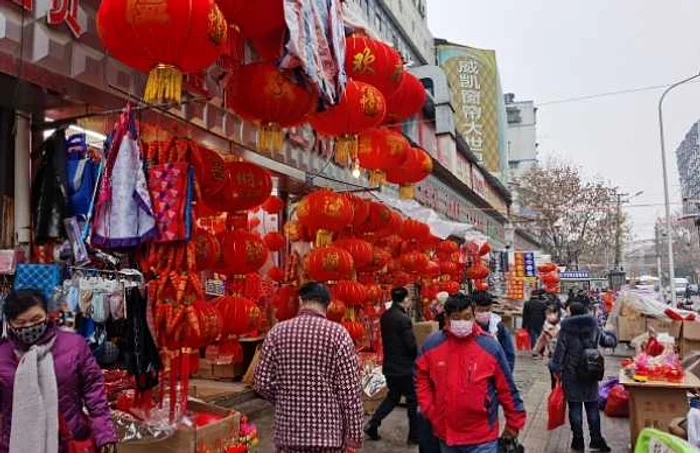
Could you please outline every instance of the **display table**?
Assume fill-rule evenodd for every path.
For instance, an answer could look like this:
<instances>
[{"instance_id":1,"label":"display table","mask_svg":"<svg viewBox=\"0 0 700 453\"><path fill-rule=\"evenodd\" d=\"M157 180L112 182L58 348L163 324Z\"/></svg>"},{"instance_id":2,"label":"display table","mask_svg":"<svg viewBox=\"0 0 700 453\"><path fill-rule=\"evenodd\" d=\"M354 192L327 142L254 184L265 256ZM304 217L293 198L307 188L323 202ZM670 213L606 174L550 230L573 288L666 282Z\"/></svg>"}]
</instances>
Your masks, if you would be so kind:
<instances>
[{"instance_id":1,"label":"display table","mask_svg":"<svg viewBox=\"0 0 700 453\"><path fill-rule=\"evenodd\" d=\"M653 428L667 432L670 422L677 417L684 417L688 412L689 408L687 392L694 389L700 389L700 380L693 373L686 372L683 382L677 383L656 381L644 382L637 382L626 376L624 370L620 370L619 380L629 393L630 399L630 440L634 451L636 439L644 428Z\"/></svg>"}]
</instances>

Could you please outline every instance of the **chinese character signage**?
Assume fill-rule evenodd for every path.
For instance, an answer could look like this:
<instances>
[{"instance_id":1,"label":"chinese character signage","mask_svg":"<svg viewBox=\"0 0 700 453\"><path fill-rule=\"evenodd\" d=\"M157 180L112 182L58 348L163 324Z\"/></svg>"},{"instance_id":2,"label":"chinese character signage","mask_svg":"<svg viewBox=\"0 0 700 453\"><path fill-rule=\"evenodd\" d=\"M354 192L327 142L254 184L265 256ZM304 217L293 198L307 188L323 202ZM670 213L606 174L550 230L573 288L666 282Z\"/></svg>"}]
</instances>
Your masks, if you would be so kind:
<instances>
[{"instance_id":1,"label":"chinese character signage","mask_svg":"<svg viewBox=\"0 0 700 453\"><path fill-rule=\"evenodd\" d=\"M590 278L590 275L588 271L566 271L560 273L560 278L565 279L586 280Z\"/></svg>"},{"instance_id":2,"label":"chinese character signage","mask_svg":"<svg viewBox=\"0 0 700 453\"><path fill-rule=\"evenodd\" d=\"M437 49L438 63L446 73L452 94L452 99L455 110L455 128L476 155L480 156L486 169L499 176L507 170L505 135L506 128L505 107L494 51L455 45L439 45Z\"/></svg>"},{"instance_id":3,"label":"chinese character signage","mask_svg":"<svg viewBox=\"0 0 700 453\"><path fill-rule=\"evenodd\" d=\"M46 17L48 25L58 26L65 23L75 38L79 38L86 30L87 19L80 7L80 0L14 0L15 3L22 7L26 12L32 12L36 9L40 11L47 11Z\"/></svg>"},{"instance_id":4,"label":"chinese character signage","mask_svg":"<svg viewBox=\"0 0 700 453\"><path fill-rule=\"evenodd\" d=\"M530 252L515 252L515 264L514 269L516 278L534 278L536 275L536 267L535 262L534 253Z\"/></svg>"}]
</instances>

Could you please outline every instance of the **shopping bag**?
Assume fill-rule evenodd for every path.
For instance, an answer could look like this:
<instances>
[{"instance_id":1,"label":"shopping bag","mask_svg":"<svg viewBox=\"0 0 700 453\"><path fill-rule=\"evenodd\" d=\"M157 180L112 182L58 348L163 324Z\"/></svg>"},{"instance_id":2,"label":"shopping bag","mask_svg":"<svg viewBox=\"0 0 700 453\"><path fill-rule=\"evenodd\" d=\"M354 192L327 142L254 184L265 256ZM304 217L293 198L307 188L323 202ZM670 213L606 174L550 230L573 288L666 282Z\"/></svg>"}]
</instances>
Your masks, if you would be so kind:
<instances>
[{"instance_id":1,"label":"shopping bag","mask_svg":"<svg viewBox=\"0 0 700 453\"><path fill-rule=\"evenodd\" d=\"M605 409L605 414L609 417L629 417L629 394L621 384L616 384L610 391Z\"/></svg>"},{"instance_id":2,"label":"shopping bag","mask_svg":"<svg viewBox=\"0 0 700 453\"><path fill-rule=\"evenodd\" d=\"M531 341L529 333L524 329L519 329L516 334L516 346L519 351L527 351L531 350Z\"/></svg>"},{"instance_id":3,"label":"shopping bag","mask_svg":"<svg viewBox=\"0 0 700 453\"><path fill-rule=\"evenodd\" d=\"M606 406L610 391L614 386L619 384L619 379L615 377L610 378L602 384L600 386L598 394L598 402L600 410L604 410Z\"/></svg>"},{"instance_id":4,"label":"shopping bag","mask_svg":"<svg viewBox=\"0 0 700 453\"><path fill-rule=\"evenodd\" d=\"M550 394L548 398L548 420L547 429L552 430L564 425L566 420L566 402L564 392L560 381L557 381L555 387Z\"/></svg>"}]
</instances>

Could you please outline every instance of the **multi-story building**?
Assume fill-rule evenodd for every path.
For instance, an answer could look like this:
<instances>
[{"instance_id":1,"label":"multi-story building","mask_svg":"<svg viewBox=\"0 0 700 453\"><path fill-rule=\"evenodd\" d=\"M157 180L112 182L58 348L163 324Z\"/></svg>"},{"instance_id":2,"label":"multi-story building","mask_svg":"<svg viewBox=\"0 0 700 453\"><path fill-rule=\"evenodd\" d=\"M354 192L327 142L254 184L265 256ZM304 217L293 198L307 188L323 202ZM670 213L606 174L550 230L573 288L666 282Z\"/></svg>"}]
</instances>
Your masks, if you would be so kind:
<instances>
[{"instance_id":1,"label":"multi-story building","mask_svg":"<svg viewBox=\"0 0 700 453\"><path fill-rule=\"evenodd\" d=\"M516 101L514 93L508 93L504 95L505 101L508 127L507 130L507 151L510 174L511 178L516 177L535 165L537 161L537 139L536 135L537 113L537 109L533 101Z\"/></svg>"},{"instance_id":2,"label":"multi-story building","mask_svg":"<svg viewBox=\"0 0 700 453\"><path fill-rule=\"evenodd\" d=\"M677 163L684 203L684 212L688 214L700 212L700 161L699 122L694 123L676 150Z\"/></svg>"}]
</instances>

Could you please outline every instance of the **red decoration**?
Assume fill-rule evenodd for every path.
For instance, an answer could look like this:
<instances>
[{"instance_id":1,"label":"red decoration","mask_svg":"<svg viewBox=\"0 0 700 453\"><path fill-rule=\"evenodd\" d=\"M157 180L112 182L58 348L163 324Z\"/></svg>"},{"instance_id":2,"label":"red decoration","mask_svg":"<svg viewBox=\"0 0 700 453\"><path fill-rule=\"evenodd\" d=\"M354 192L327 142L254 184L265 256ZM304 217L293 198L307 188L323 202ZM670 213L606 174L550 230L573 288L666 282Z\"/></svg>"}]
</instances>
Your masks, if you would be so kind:
<instances>
[{"instance_id":1,"label":"red decoration","mask_svg":"<svg viewBox=\"0 0 700 453\"><path fill-rule=\"evenodd\" d=\"M474 289L478 291L487 291L489 287L488 282L484 280L478 280L474 282Z\"/></svg>"},{"instance_id":2,"label":"red decoration","mask_svg":"<svg viewBox=\"0 0 700 453\"><path fill-rule=\"evenodd\" d=\"M180 102L183 73L197 73L211 65L222 53L227 40L228 26L223 15L213 0L166 0L156 3L116 0L105 0L100 5L97 15L97 29L102 43L112 57L131 67L143 72L150 72L146 87L145 98L146 102Z\"/></svg>"},{"instance_id":3,"label":"red decoration","mask_svg":"<svg viewBox=\"0 0 700 453\"><path fill-rule=\"evenodd\" d=\"M406 161L401 165L387 170L387 181L391 183L398 184L401 198L406 199L412 199L414 192L413 185L423 180L432 172L433 166L433 161L429 154L425 151L419 148L412 148L408 151Z\"/></svg>"},{"instance_id":4,"label":"red decoration","mask_svg":"<svg viewBox=\"0 0 700 453\"><path fill-rule=\"evenodd\" d=\"M277 252L283 249L285 245L285 238L281 233L277 232L270 232L265 235L263 239L266 245L271 252Z\"/></svg>"},{"instance_id":5,"label":"red decoration","mask_svg":"<svg viewBox=\"0 0 700 453\"><path fill-rule=\"evenodd\" d=\"M311 279L318 281L334 281L347 279L351 276L353 269L353 262L352 255L343 249L336 247L323 247L314 249L306 255L305 259L306 269Z\"/></svg>"},{"instance_id":6,"label":"red decoration","mask_svg":"<svg viewBox=\"0 0 700 453\"><path fill-rule=\"evenodd\" d=\"M458 244L456 242L449 240L445 240L440 242L437 246L437 253L440 257L444 259L448 259L453 253L458 252L459 248Z\"/></svg>"},{"instance_id":7,"label":"red decoration","mask_svg":"<svg viewBox=\"0 0 700 453\"><path fill-rule=\"evenodd\" d=\"M375 284L366 285L367 291L367 304L375 304L383 302L383 292L380 286Z\"/></svg>"},{"instance_id":8,"label":"red decoration","mask_svg":"<svg viewBox=\"0 0 700 453\"><path fill-rule=\"evenodd\" d=\"M537 267L537 269L540 273L544 274L556 271L558 268L556 264L552 263L547 263Z\"/></svg>"},{"instance_id":9,"label":"red decoration","mask_svg":"<svg viewBox=\"0 0 700 453\"><path fill-rule=\"evenodd\" d=\"M403 222L403 227L401 235L405 240L412 240L417 242L421 242L427 240L430 235L430 227L426 223L422 222L412 219L408 219Z\"/></svg>"},{"instance_id":10,"label":"red decoration","mask_svg":"<svg viewBox=\"0 0 700 453\"><path fill-rule=\"evenodd\" d=\"M213 303L220 313L222 317L223 323L222 335L225 337L231 335L240 336L252 330L253 326L253 322L258 314L258 308L252 300L243 297L235 296L227 296L215 299Z\"/></svg>"},{"instance_id":11,"label":"red decoration","mask_svg":"<svg viewBox=\"0 0 700 453\"><path fill-rule=\"evenodd\" d=\"M369 217L370 211L370 205L368 201L364 199L354 195L350 194L344 194L351 201L353 208L353 212L354 212L352 224L353 230L358 231L367 221Z\"/></svg>"},{"instance_id":12,"label":"red decoration","mask_svg":"<svg viewBox=\"0 0 700 453\"><path fill-rule=\"evenodd\" d=\"M347 309L345 305L342 301L336 300L332 300L328 307L327 312L327 318L333 321L338 322L342 320L345 315Z\"/></svg>"},{"instance_id":13,"label":"red decoration","mask_svg":"<svg viewBox=\"0 0 700 453\"><path fill-rule=\"evenodd\" d=\"M384 96L388 96L394 93L400 86L404 73L402 58L398 52L383 42L362 35L355 35L346 38L346 51L345 68L349 78L372 85L381 91Z\"/></svg>"},{"instance_id":14,"label":"red decoration","mask_svg":"<svg viewBox=\"0 0 700 453\"><path fill-rule=\"evenodd\" d=\"M374 256L372 245L366 241L353 238L348 238L337 240L333 243L333 246L341 248L347 251L352 255L355 268L359 271L362 271L366 267L372 264Z\"/></svg>"},{"instance_id":15,"label":"red decoration","mask_svg":"<svg viewBox=\"0 0 700 453\"><path fill-rule=\"evenodd\" d=\"M242 161L226 162L227 181L223 190L219 192L217 198L210 200L205 200L206 205L219 212L231 212L247 210L258 207L269 197L272 190L272 179L269 171L253 163Z\"/></svg>"},{"instance_id":16,"label":"red decoration","mask_svg":"<svg viewBox=\"0 0 700 453\"><path fill-rule=\"evenodd\" d=\"M475 280L479 280L487 278L490 272L488 268L480 262L479 262L467 268L466 274L469 279Z\"/></svg>"},{"instance_id":17,"label":"red decoration","mask_svg":"<svg viewBox=\"0 0 700 453\"><path fill-rule=\"evenodd\" d=\"M403 269L408 272L413 273L417 273L419 274L425 271L426 267L428 266L429 260L428 256L423 253L419 252L412 252L407 254L402 255L400 259Z\"/></svg>"},{"instance_id":18,"label":"red decoration","mask_svg":"<svg viewBox=\"0 0 700 453\"><path fill-rule=\"evenodd\" d=\"M312 231L317 232L317 245L327 245L331 240L330 233L335 232L339 232L352 222L353 218L353 206L351 201L346 197L326 189L322 189L305 196L299 203L297 209L297 214L300 224Z\"/></svg>"},{"instance_id":19,"label":"red decoration","mask_svg":"<svg viewBox=\"0 0 700 453\"><path fill-rule=\"evenodd\" d=\"M284 279L285 275L284 270L277 266L274 266L268 270L267 274L270 279L276 282L282 282Z\"/></svg>"},{"instance_id":20,"label":"red decoration","mask_svg":"<svg viewBox=\"0 0 700 453\"><path fill-rule=\"evenodd\" d=\"M299 304L298 293L296 287L292 285L284 285L276 292L272 300L272 303L276 310L276 317L278 321L284 321L292 318L297 315L299 308Z\"/></svg>"},{"instance_id":21,"label":"red decoration","mask_svg":"<svg viewBox=\"0 0 700 453\"><path fill-rule=\"evenodd\" d=\"M380 249L374 248L373 251L372 261L363 269L363 272L377 272L383 270L384 268L391 259L391 255L387 251Z\"/></svg>"},{"instance_id":22,"label":"red decoration","mask_svg":"<svg viewBox=\"0 0 700 453\"><path fill-rule=\"evenodd\" d=\"M459 270L459 266L457 263L450 261L443 261L441 262L440 263L440 270L442 274L446 274L451 275L456 274Z\"/></svg>"},{"instance_id":23,"label":"red decoration","mask_svg":"<svg viewBox=\"0 0 700 453\"><path fill-rule=\"evenodd\" d=\"M223 158L215 151L197 145L196 151L192 153L192 161L195 171L196 178L202 198L205 200L211 199L217 196L225 186L227 181L227 174Z\"/></svg>"},{"instance_id":24,"label":"red decoration","mask_svg":"<svg viewBox=\"0 0 700 453\"><path fill-rule=\"evenodd\" d=\"M343 322L342 324L348 332L350 336L356 345L360 344L364 338L366 334L366 330L363 324L356 321L352 321L348 320Z\"/></svg>"},{"instance_id":25,"label":"red decoration","mask_svg":"<svg viewBox=\"0 0 700 453\"><path fill-rule=\"evenodd\" d=\"M492 249L491 245L487 242L480 247L479 252L479 256L483 257L491 253Z\"/></svg>"},{"instance_id":26,"label":"red decoration","mask_svg":"<svg viewBox=\"0 0 700 453\"><path fill-rule=\"evenodd\" d=\"M360 229L361 232L368 233L374 233L386 227L391 217L391 210L381 203L370 201L369 204L369 216L367 220Z\"/></svg>"},{"instance_id":27,"label":"red decoration","mask_svg":"<svg viewBox=\"0 0 700 453\"><path fill-rule=\"evenodd\" d=\"M424 85L413 75L406 71L397 90L386 99L387 103L387 114L386 121L392 123L399 123L419 113L423 107L427 99L427 95Z\"/></svg>"},{"instance_id":28,"label":"red decoration","mask_svg":"<svg viewBox=\"0 0 700 453\"><path fill-rule=\"evenodd\" d=\"M376 231L375 235L377 238L381 238L393 235L397 232L402 230L404 220L402 216L398 213L390 210L388 220L380 230Z\"/></svg>"},{"instance_id":29,"label":"red decoration","mask_svg":"<svg viewBox=\"0 0 700 453\"><path fill-rule=\"evenodd\" d=\"M226 270L231 273L237 275L243 275L257 272L263 266L267 260L269 252L267 247L259 235L254 234L241 230L228 231L223 235L222 248Z\"/></svg>"},{"instance_id":30,"label":"red decoration","mask_svg":"<svg viewBox=\"0 0 700 453\"><path fill-rule=\"evenodd\" d=\"M428 261L428 262L422 271L420 271L421 276L431 279L435 278L439 276L441 271L441 268L439 264L433 261Z\"/></svg>"},{"instance_id":31,"label":"red decoration","mask_svg":"<svg viewBox=\"0 0 700 453\"><path fill-rule=\"evenodd\" d=\"M372 185L380 184L385 182L385 170L400 166L405 162L410 145L407 139L399 132L386 128L377 128L366 131L359 135L358 155L359 165L363 168L371 171L370 181Z\"/></svg>"},{"instance_id":32,"label":"red decoration","mask_svg":"<svg viewBox=\"0 0 700 453\"><path fill-rule=\"evenodd\" d=\"M264 37L286 26L282 0L258 0L254 2L247 0L219 0L219 5L223 14L230 23L238 26L244 35L249 38L259 38Z\"/></svg>"},{"instance_id":33,"label":"red decoration","mask_svg":"<svg viewBox=\"0 0 700 453\"><path fill-rule=\"evenodd\" d=\"M349 307L361 306L365 304L368 296L366 287L362 284L351 280L343 280L336 283L332 288L332 297L343 302Z\"/></svg>"},{"instance_id":34,"label":"red decoration","mask_svg":"<svg viewBox=\"0 0 700 453\"><path fill-rule=\"evenodd\" d=\"M441 284L441 290L446 292L449 294L455 294L459 292L460 288L460 286L458 282L452 281L448 281Z\"/></svg>"},{"instance_id":35,"label":"red decoration","mask_svg":"<svg viewBox=\"0 0 700 453\"><path fill-rule=\"evenodd\" d=\"M275 195L271 195L262 205L263 210L269 214L279 213L283 209L285 205L284 201L279 197Z\"/></svg>"},{"instance_id":36,"label":"red decoration","mask_svg":"<svg viewBox=\"0 0 700 453\"><path fill-rule=\"evenodd\" d=\"M554 273L550 273L542 276L541 279L544 284L548 286L552 286L556 285L560 282L560 278L558 274Z\"/></svg>"},{"instance_id":37,"label":"red decoration","mask_svg":"<svg viewBox=\"0 0 700 453\"><path fill-rule=\"evenodd\" d=\"M193 236L192 241L194 244L195 256L195 260L198 270L217 269L221 258L221 248L219 242L216 237L202 230L197 230Z\"/></svg>"}]
</instances>

